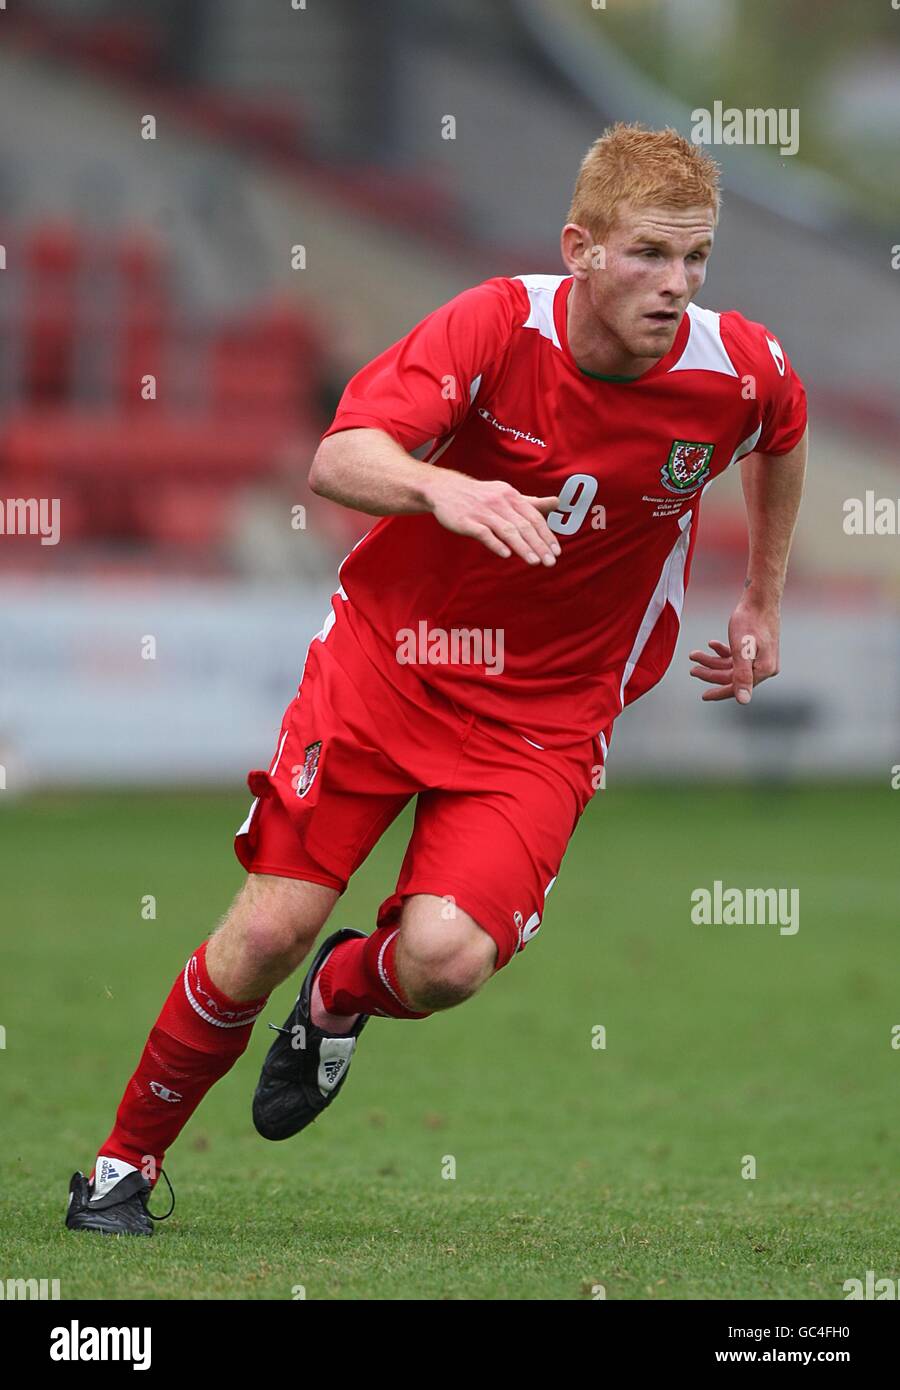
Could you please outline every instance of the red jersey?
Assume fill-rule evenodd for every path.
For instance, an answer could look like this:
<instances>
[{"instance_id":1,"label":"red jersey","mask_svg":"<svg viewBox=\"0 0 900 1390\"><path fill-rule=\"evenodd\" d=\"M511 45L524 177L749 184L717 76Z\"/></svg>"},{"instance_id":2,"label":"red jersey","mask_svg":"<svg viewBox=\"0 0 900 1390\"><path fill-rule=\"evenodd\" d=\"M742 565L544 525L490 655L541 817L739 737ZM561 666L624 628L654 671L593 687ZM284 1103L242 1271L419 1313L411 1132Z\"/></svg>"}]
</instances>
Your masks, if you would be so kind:
<instances>
[{"instance_id":1,"label":"red jersey","mask_svg":"<svg viewBox=\"0 0 900 1390\"><path fill-rule=\"evenodd\" d=\"M355 427L380 428L410 452L433 440L426 458L479 479L507 481L527 496L559 496L561 506L547 519L563 551L552 568L496 556L476 541L447 531L429 513L382 517L342 563L338 596L369 655L401 682L398 649L415 634L491 633L481 661L429 659L416 673L466 710L502 722L546 748L607 734L620 710L660 681L673 655L689 575L702 493L714 477L755 449L775 456L795 448L806 427L805 391L776 338L734 310L721 314L690 304L669 353L641 376L630 380L598 378L579 369L568 347L566 325L571 276L527 275L487 280L438 309L350 380L328 434Z\"/></svg>"}]
</instances>

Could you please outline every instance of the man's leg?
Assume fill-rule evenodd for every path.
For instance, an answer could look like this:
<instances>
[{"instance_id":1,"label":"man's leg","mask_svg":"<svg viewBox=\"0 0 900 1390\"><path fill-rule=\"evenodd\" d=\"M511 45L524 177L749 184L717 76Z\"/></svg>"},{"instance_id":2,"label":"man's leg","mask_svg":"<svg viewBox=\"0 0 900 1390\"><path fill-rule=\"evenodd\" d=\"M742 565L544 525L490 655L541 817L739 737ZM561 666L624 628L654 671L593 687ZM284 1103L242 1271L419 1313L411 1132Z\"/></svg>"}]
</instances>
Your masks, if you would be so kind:
<instances>
[{"instance_id":1,"label":"man's leg","mask_svg":"<svg viewBox=\"0 0 900 1390\"><path fill-rule=\"evenodd\" d=\"M215 936L200 946L175 981L122 1098L113 1129L99 1151L91 1199L96 1202L113 1197L119 1182L128 1177L131 1195L138 1193L137 1173L152 1184L160 1171L165 1153L212 1085L228 1072L247 1047L253 1025L272 989L290 975L308 952L339 895L334 888L295 879L250 874ZM92 1230L89 1207L85 1218L73 1223Z\"/></svg>"},{"instance_id":2,"label":"man's leg","mask_svg":"<svg viewBox=\"0 0 900 1390\"><path fill-rule=\"evenodd\" d=\"M334 1031L343 1031L358 1013L375 1013L398 1018L418 1018L455 1006L473 995L495 971L498 953L495 941L470 915L456 906L448 920L446 898L424 893L405 898L397 927L381 927L369 936L343 943L334 949L319 974L314 987L313 1020L321 1026L320 1017L328 1018Z\"/></svg>"},{"instance_id":3,"label":"man's leg","mask_svg":"<svg viewBox=\"0 0 900 1390\"><path fill-rule=\"evenodd\" d=\"M395 960L397 975L404 996L414 1009L433 1011L444 1010L461 1003L475 994L494 972L498 953L495 941L470 915L456 907L451 921L446 920L447 904L445 899L427 894L419 894L406 899L400 920L400 932Z\"/></svg>"},{"instance_id":4,"label":"man's leg","mask_svg":"<svg viewBox=\"0 0 900 1390\"><path fill-rule=\"evenodd\" d=\"M367 936L348 929L327 939L310 966L294 1008L271 1047L254 1098L254 1121L262 1137L278 1141L294 1136L320 1116L341 1090L361 1031L371 1015L414 1020L463 1002L522 949L540 928L545 898L554 885L564 850L592 784L584 767L593 747L571 757L535 760L526 744L502 743L493 735L481 734L470 742L471 764L465 775L482 786L478 792L429 789L419 793L414 827L394 893L380 905L376 929Z\"/></svg>"},{"instance_id":5,"label":"man's leg","mask_svg":"<svg viewBox=\"0 0 900 1390\"><path fill-rule=\"evenodd\" d=\"M158 1174L165 1153L211 1086L227 1073L247 1047L253 1024L275 986L289 976L307 953L335 903L337 892L320 884L250 874L218 932L198 950L176 980L150 1035L138 1066L125 1091L113 1129L99 1153L145 1169L152 1180ZM158 1086L181 1098L173 1103L159 1093Z\"/></svg>"},{"instance_id":6,"label":"man's leg","mask_svg":"<svg viewBox=\"0 0 900 1390\"><path fill-rule=\"evenodd\" d=\"M527 944L540 928L546 896L552 888L568 841L592 789L590 772L594 746L540 759L524 740L501 740L476 727L467 739L459 774L479 791L431 789L419 794L413 831L394 894L380 906L377 929L368 937L339 944L327 959L312 990L313 1021L335 1033L349 1027L359 1013L414 1019L462 1002Z\"/></svg>"},{"instance_id":7,"label":"man's leg","mask_svg":"<svg viewBox=\"0 0 900 1390\"><path fill-rule=\"evenodd\" d=\"M337 890L314 882L251 873L226 917L208 943L207 964L216 986L237 1001L268 994L294 971L308 953L318 933L327 920L339 895Z\"/></svg>"},{"instance_id":8,"label":"man's leg","mask_svg":"<svg viewBox=\"0 0 900 1390\"><path fill-rule=\"evenodd\" d=\"M448 922L446 898L425 894L411 896L391 914L391 925L381 925L368 936L348 928L325 939L310 966L293 1009L265 1058L254 1098L253 1117L258 1133L272 1141L288 1139L316 1120L335 1099L345 1081L360 1034L371 1014L406 1019L419 1019L468 999L494 970L498 952L494 941L467 913L456 910Z\"/></svg>"}]
</instances>

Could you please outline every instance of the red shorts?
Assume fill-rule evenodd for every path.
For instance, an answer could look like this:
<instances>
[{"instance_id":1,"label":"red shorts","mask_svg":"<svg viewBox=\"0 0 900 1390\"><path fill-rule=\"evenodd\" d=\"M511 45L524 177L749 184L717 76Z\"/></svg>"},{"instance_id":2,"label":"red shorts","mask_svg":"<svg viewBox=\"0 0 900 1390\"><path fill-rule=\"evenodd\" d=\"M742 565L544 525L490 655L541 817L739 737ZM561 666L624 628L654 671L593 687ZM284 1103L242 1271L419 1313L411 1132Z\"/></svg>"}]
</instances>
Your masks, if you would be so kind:
<instances>
[{"instance_id":1,"label":"red shorts","mask_svg":"<svg viewBox=\"0 0 900 1390\"><path fill-rule=\"evenodd\" d=\"M603 758L600 738L563 750L543 750L506 726L463 710L422 681L414 667L395 665L387 646L384 670L374 662L355 637L354 626L365 621L336 595L334 613L310 646L298 693L286 711L270 770L251 772L247 781L256 799L236 838L236 855L248 871L322 883L341 892L382 834L414 795L417 799L414 827L395 890L379 909L378 926L394 923L407 896L424 893L444 897L472 916L497 944L499 969L535 935L570 837L599 780Z\"/></svg>"}]
</instances>

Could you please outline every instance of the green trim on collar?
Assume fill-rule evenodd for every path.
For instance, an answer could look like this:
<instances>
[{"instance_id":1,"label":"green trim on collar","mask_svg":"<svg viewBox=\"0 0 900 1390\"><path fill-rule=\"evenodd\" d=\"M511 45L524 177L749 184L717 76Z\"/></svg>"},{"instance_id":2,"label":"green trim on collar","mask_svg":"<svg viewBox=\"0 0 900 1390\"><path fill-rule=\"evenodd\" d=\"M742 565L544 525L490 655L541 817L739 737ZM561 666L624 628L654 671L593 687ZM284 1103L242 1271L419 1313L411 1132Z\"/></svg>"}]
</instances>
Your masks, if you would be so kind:
<instances>
[{"instance_id":1,"label":"green trim on collar","mask_svg":"<svg viewBox=\"0 0 900 1390\"><path fill-rule=\"evenodd\" d=\"M592 373L584 369L579 366L578 370L583 374L593 379L603 381L617 383L622 383L633 382L641 379L640 376L635 377L631 377L615 375L610 376Z\"/></svg>"}]
</instances>

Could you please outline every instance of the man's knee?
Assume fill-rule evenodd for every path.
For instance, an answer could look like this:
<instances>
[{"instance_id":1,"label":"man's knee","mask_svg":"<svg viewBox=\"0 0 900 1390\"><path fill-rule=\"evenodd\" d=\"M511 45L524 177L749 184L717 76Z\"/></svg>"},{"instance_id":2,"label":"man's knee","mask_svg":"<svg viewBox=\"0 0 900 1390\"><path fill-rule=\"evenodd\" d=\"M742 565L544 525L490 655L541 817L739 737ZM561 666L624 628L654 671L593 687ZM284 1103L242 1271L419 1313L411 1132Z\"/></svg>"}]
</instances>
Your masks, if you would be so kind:
<instances>
[{"instance_id":1,"label":"man's knee","mask_svg":"<svg viewBox=\"0 0 900 1390\"><path fill-rule=\"evenodd\" d=\"M322 885L274 876L250 874L210 944L208 953L214 973L224 974L229 978L256 982L261 979L277 982L292 972L307 953L328 916L338 895L336 891Z\"/></svg>"},{"instance_id":2,"label":"man's knee","mask_svg":"<svg viewBox=\"0 0 900 1390\"><path fill-rule=\"evenodd\" d=\"M462 1002L473 995L492 974L496 963L497 949L493 940L472 917L458 909L450 920L445 920L446 900L429 895L416 895L404 903L396 959L398 977L410 1007L422 1011L446 1009Z\"/></svg>"}]
</instances>

